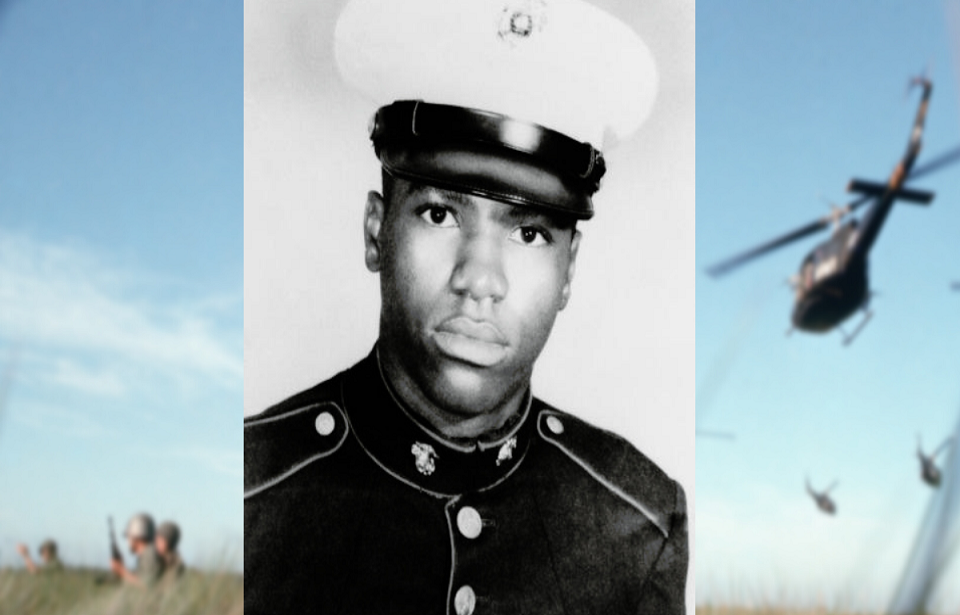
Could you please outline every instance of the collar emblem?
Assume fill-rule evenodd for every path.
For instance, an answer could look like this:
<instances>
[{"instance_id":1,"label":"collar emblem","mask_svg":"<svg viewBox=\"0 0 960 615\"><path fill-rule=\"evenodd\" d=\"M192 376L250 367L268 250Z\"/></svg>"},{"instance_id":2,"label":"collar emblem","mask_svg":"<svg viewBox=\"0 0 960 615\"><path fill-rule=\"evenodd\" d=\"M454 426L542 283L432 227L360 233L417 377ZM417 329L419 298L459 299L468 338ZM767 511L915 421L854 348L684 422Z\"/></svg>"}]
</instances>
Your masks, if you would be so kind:
<instances>
[{"instance_id":1,"label":"collar emblem","mask_svg":"<svg viewBox=\"0 0 960 615\"><path fill-rule=\"evenodd\" d=\"M417 470L423 475L428 476L432 474L436 468L436 460L438 456L435 450L431 445L417 442L411 446L411 452L414 456Z\"/></svg>"},{"instance_id":2,"label":"collar emblem","mask_svg":"<svg viewBox=\"0 0 960 615\"><path fill-rule=\"evenodd\" d=\"M504 443L499 450L496 465L499 466L505 461L512 459L514 450L517 444L517 440L516 436L513 436Z\"/></svg>"}]
</instances>

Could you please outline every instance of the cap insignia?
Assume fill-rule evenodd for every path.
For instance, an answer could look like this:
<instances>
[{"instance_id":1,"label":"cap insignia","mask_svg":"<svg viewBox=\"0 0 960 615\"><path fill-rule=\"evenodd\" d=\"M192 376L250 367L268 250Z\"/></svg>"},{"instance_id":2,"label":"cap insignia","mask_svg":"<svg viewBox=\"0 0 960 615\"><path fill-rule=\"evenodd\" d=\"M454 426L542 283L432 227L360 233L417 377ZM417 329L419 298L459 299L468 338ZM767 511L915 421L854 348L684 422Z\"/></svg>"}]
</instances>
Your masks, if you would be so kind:
<instances>
[{"instance_id":1,"label":"cap insignia","mask_svg":"<svg viewBox=\"0 0 960 615\"><path fill-rule=\"evenodd\" d=\"M417 470L423 475L428 476L432 474L436 468L436 460L438 456L434 449L431 445L417 442L412 445L411 452L414 456Z\"/></svg>"},{"instance_id":2,"label":"cap insignia","mask_svg":"<svg viewBox=\"0 0 960 615\"><path fill-rule=\"evenodd\" d=\"M501 40L513 43L529 37L536 31L541 31L546 21L546 11L547 5L545 0L527 0L509 4L502 9L498 27L498 35Z\"/></svg>"},{"instance_id":3,"label":"cap insignia","mask_svg":"<svg viewBox=\"0 0 960 615\"><path fill-rule=\"evenodd\" d=\"M516 436L513 436L504 443L499 450L496 465L499 466L505 461L512 459L514 449L516 448L517 442Z\"/></svg>"}]
</instances>

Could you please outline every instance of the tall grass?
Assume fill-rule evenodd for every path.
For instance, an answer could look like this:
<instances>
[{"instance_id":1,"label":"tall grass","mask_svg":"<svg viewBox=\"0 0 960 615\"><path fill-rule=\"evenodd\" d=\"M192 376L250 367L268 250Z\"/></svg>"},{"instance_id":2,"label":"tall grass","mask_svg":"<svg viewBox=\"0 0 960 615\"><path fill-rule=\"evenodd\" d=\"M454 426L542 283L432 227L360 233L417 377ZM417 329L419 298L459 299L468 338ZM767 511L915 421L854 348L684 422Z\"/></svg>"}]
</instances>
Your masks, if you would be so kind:
<instances>
[{"instance_id":1,"label":"tall grass","mask_svg":"<svg viewBox=\"0 0 960 615\"><path fill-rule=\"evenodd\" d=\"M105 571L75 569L49 575L31 575L23 570L0 570L0 615L243 615L243 577L237 573L188 571L176 582L148 590L116 584L98 584L97 580L105 575Z\"/></svg>"},{"instance_id":2,"label":"tall grass","mask_svg":"<svg viewBox=\"0 0 960 615\"><path fill-rule=\"evenodd\" d=\"M711 606L698 606L696 609L696 615L828 615L853 615L860 612L850 611L834 611L823 608L793 609L789 608L771 606L751 608L739 606Z\"/></svg>"}]
</instances>

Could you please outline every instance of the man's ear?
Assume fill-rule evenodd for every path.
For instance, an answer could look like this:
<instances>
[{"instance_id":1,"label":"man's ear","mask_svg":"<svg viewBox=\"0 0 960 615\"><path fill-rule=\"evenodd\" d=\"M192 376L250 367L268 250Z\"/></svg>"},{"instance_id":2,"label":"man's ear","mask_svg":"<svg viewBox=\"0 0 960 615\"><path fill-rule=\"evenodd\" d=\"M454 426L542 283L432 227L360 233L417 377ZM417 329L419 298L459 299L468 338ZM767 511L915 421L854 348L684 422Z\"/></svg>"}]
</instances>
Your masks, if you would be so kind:
<instances>
[{"instance_id":1,"label":"man's ear","mask_svg":"<svg viewBox=\"0 0 960 615\"><path fill-rule=\"evenodd\" d=\"M565 281L561 291L561 296L560 311L565 308L570 298L572 281L574 277L576 266L576 261L581 235L580 230L575 230L571 241L570 252L570 258L567 269Z\"/></svg>"},{"instance_id":2,"label":"man's ear","mask_svg":"<svg viewBox=\"0 0 960 615\"><path fill-rule=\"evenodd\" d=\"M381 261L380 232L383 225L385 208L383 199L380 194L375 191L369 191L367 197L364 214L364 224L365 264L369 271L376 272L380 271Z\"/></svg>"}]
</instances>

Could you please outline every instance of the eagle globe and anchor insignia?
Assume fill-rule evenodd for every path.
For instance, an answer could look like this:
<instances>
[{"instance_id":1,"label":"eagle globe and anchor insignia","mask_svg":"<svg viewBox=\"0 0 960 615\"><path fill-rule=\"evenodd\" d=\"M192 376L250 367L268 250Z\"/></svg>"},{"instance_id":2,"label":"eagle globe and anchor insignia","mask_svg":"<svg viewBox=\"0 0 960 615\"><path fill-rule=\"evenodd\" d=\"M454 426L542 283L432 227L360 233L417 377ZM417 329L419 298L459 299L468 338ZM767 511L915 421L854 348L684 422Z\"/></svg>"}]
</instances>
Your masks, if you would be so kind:
<instances>
[{"instance_id":1,"label":"eagle globe and anchor insignia","mask_svg":"<svg viewBox=\"0 0 960 615\"><path fill-rule=\"evenodd\" d=\"M415 442L411 448L411 452L414 457L415 465L418 471L425 476L429 476L433 474L436 469L436 462L438 455L435 450L431 445L419 442ZM517 443L517 439L515 436L510 438L500 447L496 461L496 465L499 466L506 461L512 459Z\"/></svg>"},{"instance_id":2,"label":"eagle globe and anchor insignia","mask_svg":"<svg viewBox=\"0 0 960 615\"><path fill-rule=\"evenodd\" d=\"M519 41L529 38L533 33L541 31L546 23L548 5L546 0L516 0L505 5L500 14L497 34L501 41L508 42L512 46Z\"/></svg>"},{"instance_id":3,"label":"eagle globe and anchor insignia","mask_svg":"<svg viewBox=\"0 0 960 615\"><path fill-rule=\"evenodd\" d=\"M495 464L499 467L505 461L512 459L514 450L517 444L517 440L516 436L513 436L504 443L499 450L497 459Z\"/></svg>"},{"instance_id":4,"label":"eagle globe and anchor insignia","mask_svg":"<svg viewBox=\"0 0 960 615\"><path fill-rule=\"evenodd\" d=\"M438 456L435 450L431 445L417 442L411 446L411 452L414 456L417 470L423 475L428 476L432 474L436 468L436 460Z\"/></svg>"}]
</instances>

